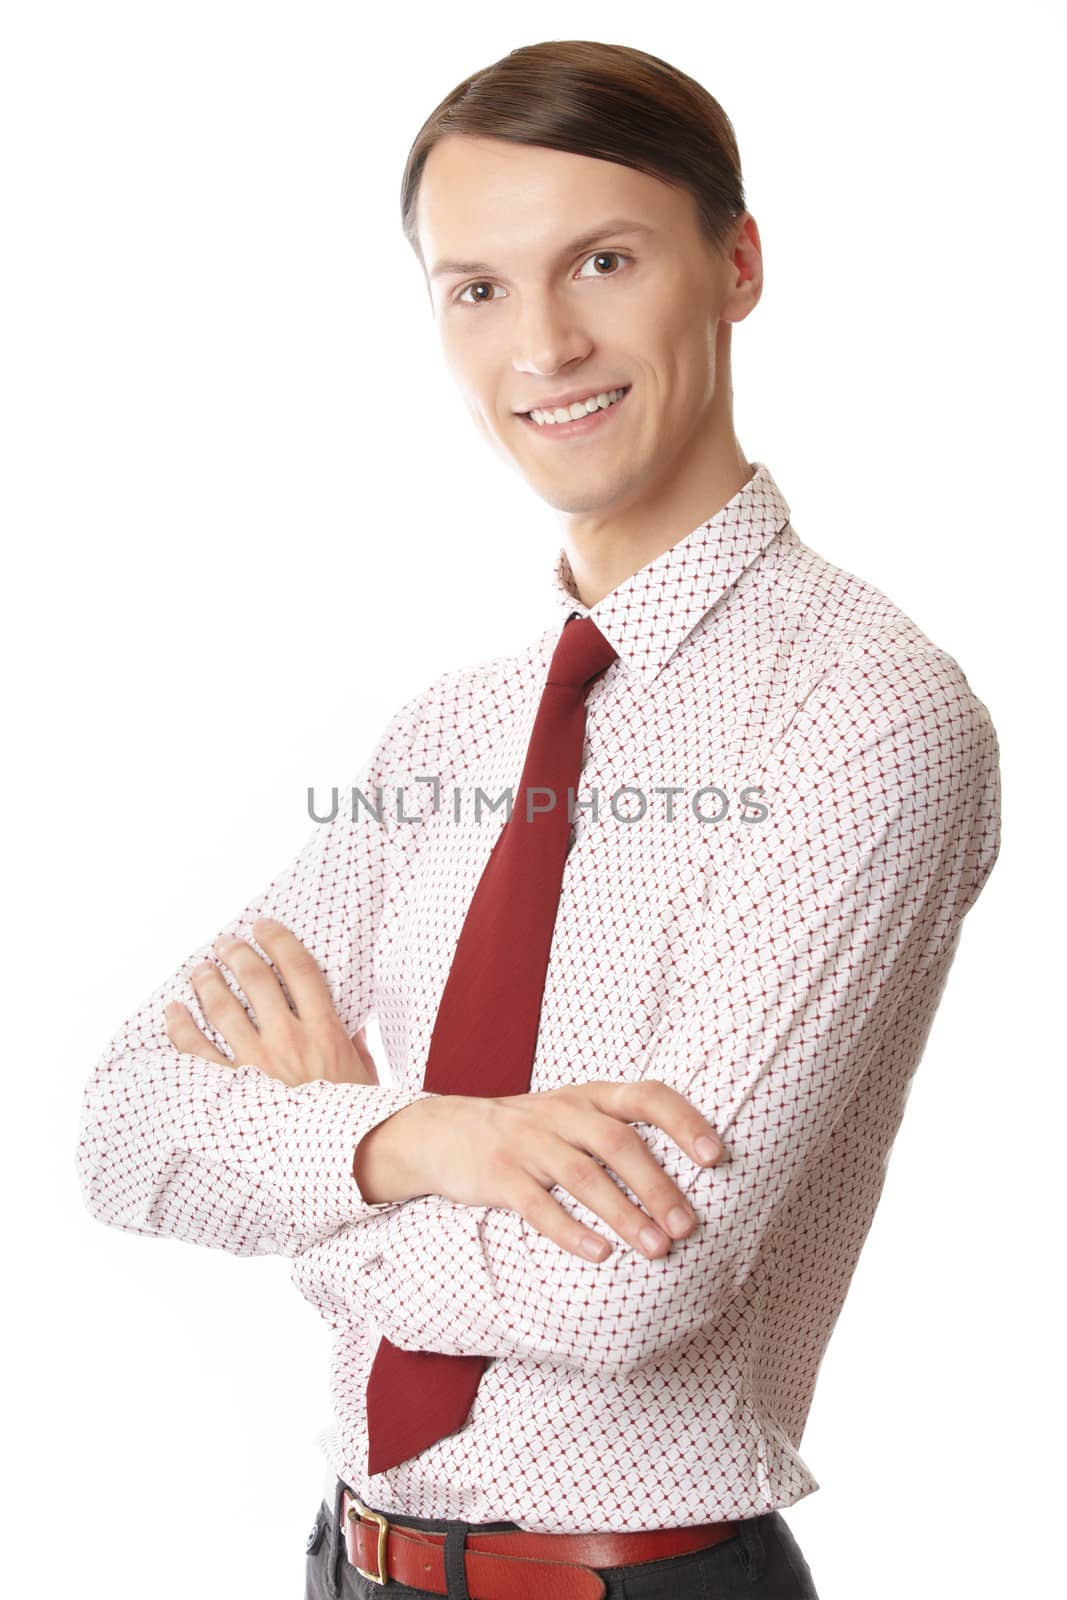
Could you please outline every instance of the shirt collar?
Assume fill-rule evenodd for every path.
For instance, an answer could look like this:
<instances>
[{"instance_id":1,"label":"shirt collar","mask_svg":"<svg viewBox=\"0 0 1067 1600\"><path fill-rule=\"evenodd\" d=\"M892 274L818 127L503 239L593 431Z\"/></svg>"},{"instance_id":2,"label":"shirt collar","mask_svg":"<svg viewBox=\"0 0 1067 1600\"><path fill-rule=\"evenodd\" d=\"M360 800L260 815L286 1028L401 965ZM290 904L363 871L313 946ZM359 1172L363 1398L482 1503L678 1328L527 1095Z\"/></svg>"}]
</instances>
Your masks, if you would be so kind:
<instances>
[{"instance_id":1,"label":"shirt collar","mask_svg":"<svg viewBox=\"0 0 1067 1600\"><path fill-rule=\"evenodd\" d=\"M591 617L626 665L647 686L720 597L789 521L790 509L765 464L756 461L753 477L714 515L588 608L575 594L573 573L564 548L560 548L551 573L551 596L560 613L560 626L572 612Z\"/></svg>"}]
</instances>

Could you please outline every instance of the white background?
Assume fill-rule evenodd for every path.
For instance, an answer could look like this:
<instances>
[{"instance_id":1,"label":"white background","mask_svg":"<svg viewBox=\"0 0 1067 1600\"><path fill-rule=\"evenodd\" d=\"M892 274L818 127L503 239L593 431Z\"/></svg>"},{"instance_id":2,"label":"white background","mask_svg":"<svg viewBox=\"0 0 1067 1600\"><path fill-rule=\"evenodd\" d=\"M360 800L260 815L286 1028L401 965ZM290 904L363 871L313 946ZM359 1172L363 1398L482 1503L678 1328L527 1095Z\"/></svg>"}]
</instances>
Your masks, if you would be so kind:
<instances>
[{"instance_id":1,"label":"white background","mask_svg":"<svg viewBox=\"0 0 1067 1600\"><path fill-rule=\"evenodd\" d=\"M94 1060L124 1016L286 864L310 833L306 786L347 782L393 711L442 669L518 647L544 626L556 514L479 441L445 373L420 274L399 229L398 181L423 118L459 79L523 43L576 35L635 45L668 59L708 86L733 119L766 260L763 302L734 333L735 419L743 451L771 467L803 541L882 588L962 664L1001 736L1005 808L1001 860L970 918L895 1149L881 1206L824 1364L802 1451L822 1487L786 1513L825 1600L1052 1593L1062 1575L1050 1525L1063 1489L1054 1281L1060 1261L1062 923L1063 331L1061 7L762 5L376 8L313 3L36 4L5 7L0 29L4 683L7 693L5 1222L7 1281L3 1586L9 1594L297 1597L323 1473L313 1435L328 1421L328 1331L287 1282L288 1262L234 1257L106 1229L85 1213L73 1170L80 1094Z\"/></svg>"}]
</instances>

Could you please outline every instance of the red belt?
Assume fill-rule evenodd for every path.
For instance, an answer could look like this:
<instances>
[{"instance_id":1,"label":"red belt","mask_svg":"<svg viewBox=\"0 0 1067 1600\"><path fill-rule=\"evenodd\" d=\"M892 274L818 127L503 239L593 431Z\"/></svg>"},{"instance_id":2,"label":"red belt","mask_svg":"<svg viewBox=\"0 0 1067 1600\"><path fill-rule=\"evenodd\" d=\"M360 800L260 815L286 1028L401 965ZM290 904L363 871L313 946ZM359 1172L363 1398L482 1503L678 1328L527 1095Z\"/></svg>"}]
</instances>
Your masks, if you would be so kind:
<instances>
[{"instance_id":1,"label":"red belt","mask_svg":"<svg viewBox=\"0 0 1067 1600\"><path fill-rule=\"evenodd\" d=\"M542 1600L603 1600L607 1584L593 1568L629 1565L695 1551L736 1535L737 1522L724 1521L643 1532L554 1534L518 1530L468 1533L465 1549L467 1582L471 1600L525 1600L534 1593ZM370 1581L385 1585L391 1580L447 1596L444 1555L445 1533L419 1529L374 1512L345 1488L341 1499L347 1559Z\"/></svg>"}]
</instances>

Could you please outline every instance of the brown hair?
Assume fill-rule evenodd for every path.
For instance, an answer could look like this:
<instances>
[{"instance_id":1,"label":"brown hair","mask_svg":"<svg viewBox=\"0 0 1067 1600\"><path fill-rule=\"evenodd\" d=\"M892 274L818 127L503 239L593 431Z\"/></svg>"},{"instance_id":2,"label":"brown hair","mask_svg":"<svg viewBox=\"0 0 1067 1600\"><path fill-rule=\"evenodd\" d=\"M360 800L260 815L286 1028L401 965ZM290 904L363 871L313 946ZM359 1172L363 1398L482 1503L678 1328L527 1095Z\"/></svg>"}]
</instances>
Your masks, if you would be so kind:
<instances>
[{"instance_id":1,"label":"brown hair","mask_svg":"<svg viewBox=\"0 0 1067 1600\"><path fill-rule=\"evenodd\" d=\"M634 168L693 194L701 233L716 250L723 250L734 222L747 208L733 125L717 101L696 81L662 59L631 47L584 40L561 40L523 46L460 82L428 117L409 151L401 186L402 229L421 263L415 220L419 186L428 153L446 133L488 137L594 157Z\"/></svg>"}]
</instances>

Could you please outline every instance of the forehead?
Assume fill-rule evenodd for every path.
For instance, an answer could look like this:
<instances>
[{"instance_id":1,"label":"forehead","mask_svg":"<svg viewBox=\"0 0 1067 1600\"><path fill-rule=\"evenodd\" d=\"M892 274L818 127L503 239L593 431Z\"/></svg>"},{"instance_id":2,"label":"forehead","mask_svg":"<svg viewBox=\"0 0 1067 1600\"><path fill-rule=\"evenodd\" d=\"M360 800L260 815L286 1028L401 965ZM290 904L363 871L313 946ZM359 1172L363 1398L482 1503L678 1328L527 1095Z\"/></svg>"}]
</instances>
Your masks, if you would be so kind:
<instances>
[{"instance_id":1,"label":"forehead","mask_svg":"<svg viewBox=\"0 0 1067 1600\"><path fill-rule=\"evenodd\" d=\"M625 218L655 230L677 228L692 217L691 196L655 178L612 161L500 140L447 135L433 147L423 169L416 212L419 242L427 273L441 260L459 260L478 266L504 266L508 260L550 253L601 219Z\"/></svg>"}]
</instances>

